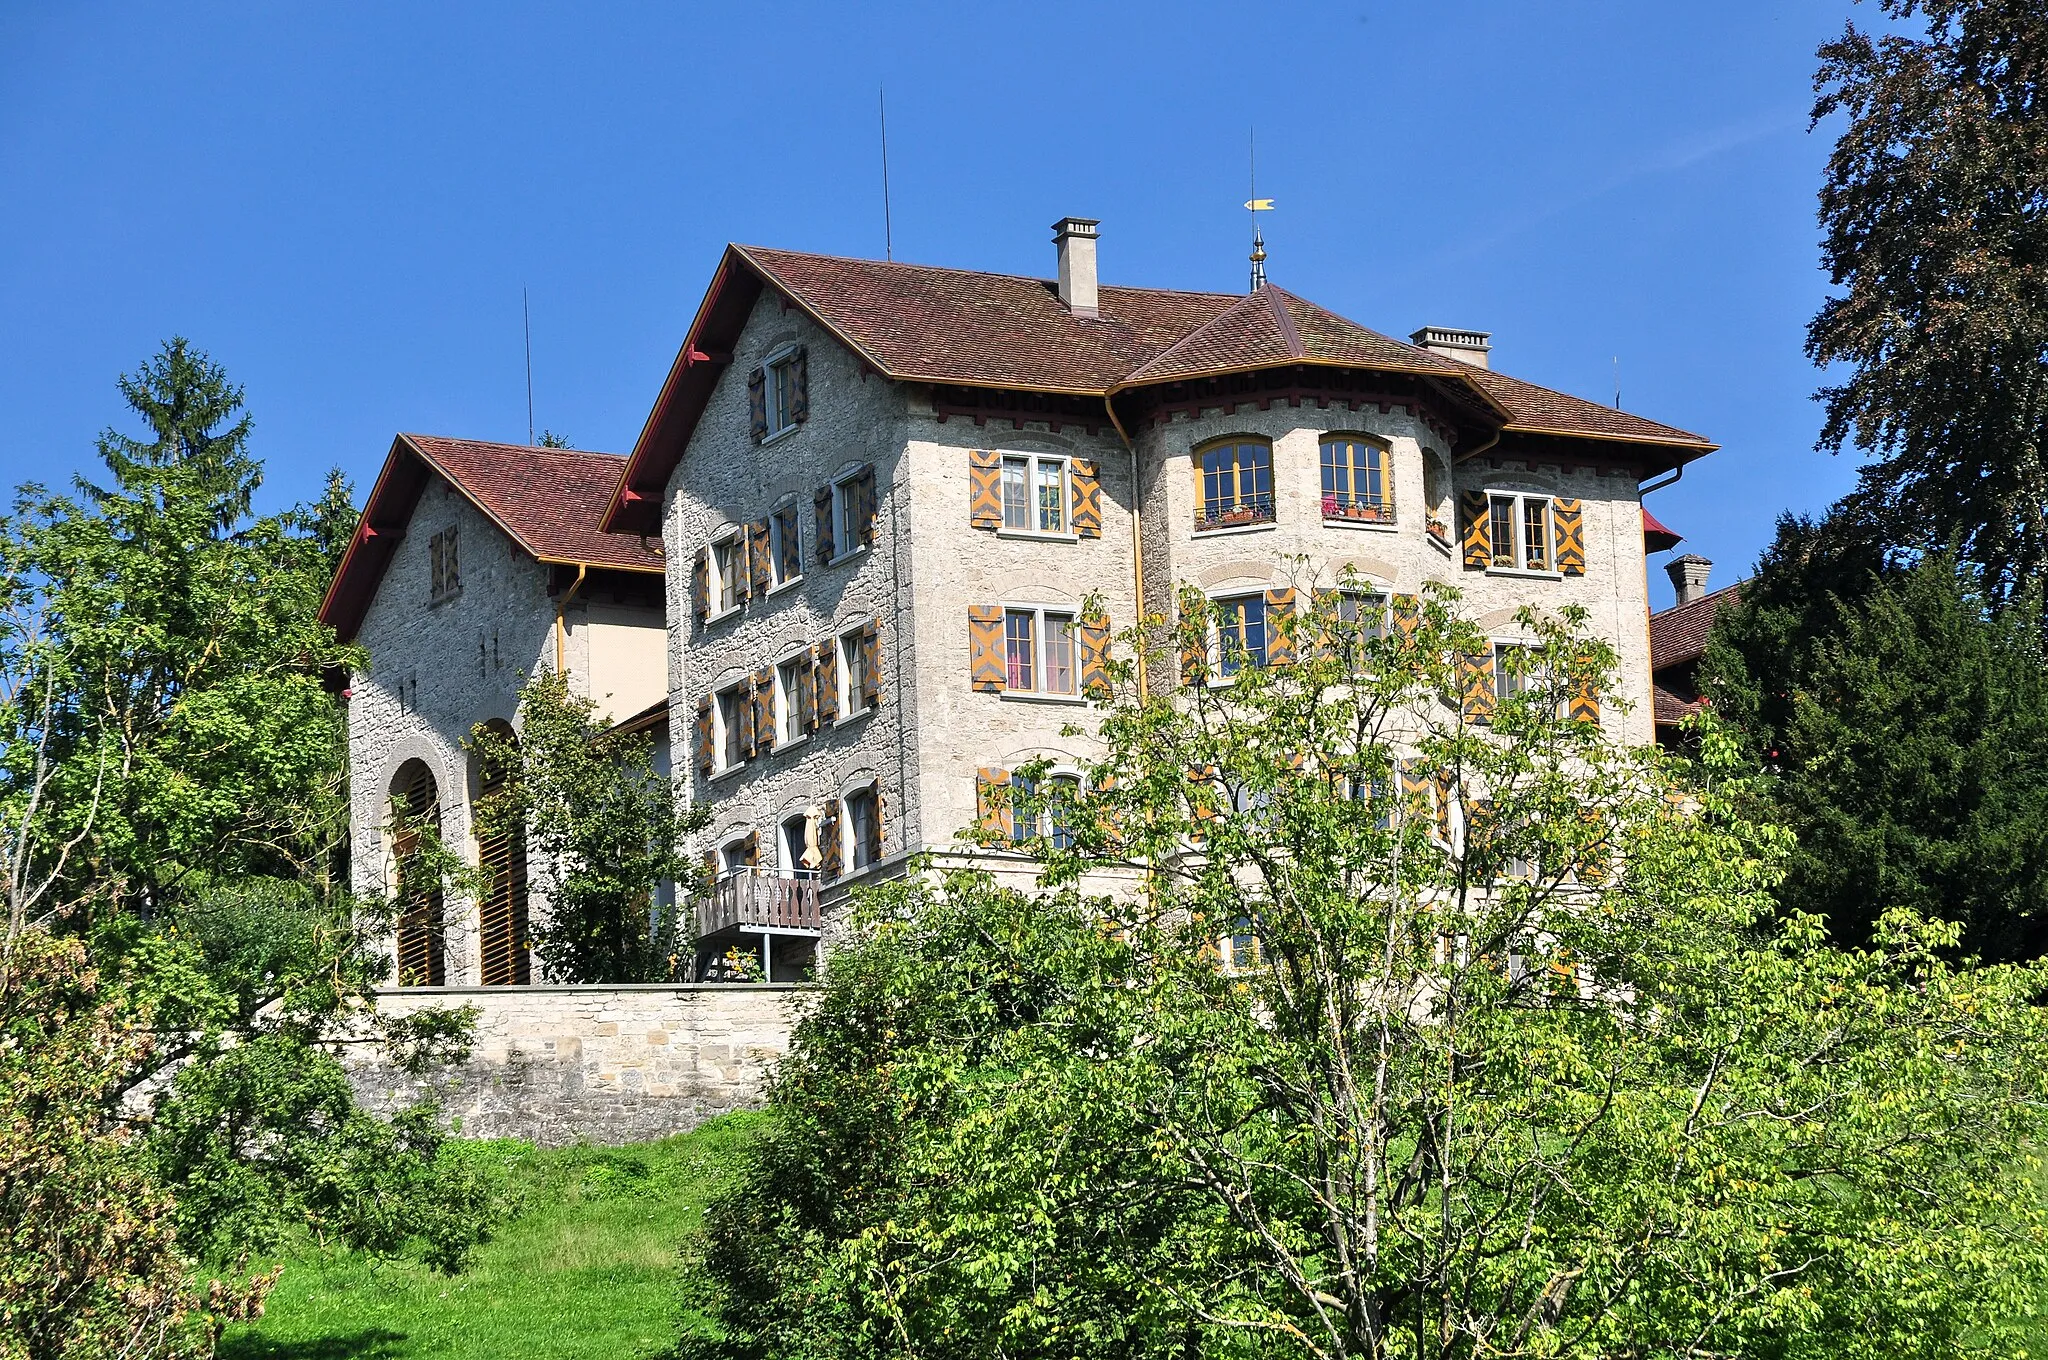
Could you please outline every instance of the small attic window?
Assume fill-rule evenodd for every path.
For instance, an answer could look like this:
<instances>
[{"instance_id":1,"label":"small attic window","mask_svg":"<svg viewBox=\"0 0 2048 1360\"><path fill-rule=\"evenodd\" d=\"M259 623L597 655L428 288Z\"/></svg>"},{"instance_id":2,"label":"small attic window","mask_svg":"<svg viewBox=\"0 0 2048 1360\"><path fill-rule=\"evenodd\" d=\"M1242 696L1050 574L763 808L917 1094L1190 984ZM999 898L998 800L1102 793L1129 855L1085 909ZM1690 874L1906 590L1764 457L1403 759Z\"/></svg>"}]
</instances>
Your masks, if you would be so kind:
<instances>
[{"instance_id":1,"label":"small attic window","mask_svg":"<svg viewBox=\"0 0 2048 1360\"><path fill-rule=\"evenodd\" d=\"M439 604L461 592L458 556L458 527L451 526L431 536L430 545L430 604Z\"/></svg>"}]
</instances>

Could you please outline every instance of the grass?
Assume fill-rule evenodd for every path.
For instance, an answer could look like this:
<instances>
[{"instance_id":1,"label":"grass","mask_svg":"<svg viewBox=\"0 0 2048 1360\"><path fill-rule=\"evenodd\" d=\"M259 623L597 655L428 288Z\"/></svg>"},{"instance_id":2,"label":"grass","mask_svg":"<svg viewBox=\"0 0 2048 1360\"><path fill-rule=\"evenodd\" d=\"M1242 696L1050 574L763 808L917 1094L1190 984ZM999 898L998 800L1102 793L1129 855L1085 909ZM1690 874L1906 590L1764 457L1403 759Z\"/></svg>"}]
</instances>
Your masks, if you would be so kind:
<instances>
[{"instance_id":1,"label":"grass","mask_svg":"<svg viewBox=\"0 0 2048 1360\"><path fill-rule=\"evenodd\" d=\"M456 1277L410 1262L377 1261L353 1253L308 1249L281 1258L285 1269L260 1322L230 1328L219 1351L224 1360L500 1360L505 1357L628 1360L666 1350L676 1342L676 1253L737 1151L765 1117L741 1114L719 1118L684 1136L618 1148L574 1147L540 1152L518 1142L481 1145L479 1154L501 1153L525 1207Z\"/></svg>"}]
</instances>

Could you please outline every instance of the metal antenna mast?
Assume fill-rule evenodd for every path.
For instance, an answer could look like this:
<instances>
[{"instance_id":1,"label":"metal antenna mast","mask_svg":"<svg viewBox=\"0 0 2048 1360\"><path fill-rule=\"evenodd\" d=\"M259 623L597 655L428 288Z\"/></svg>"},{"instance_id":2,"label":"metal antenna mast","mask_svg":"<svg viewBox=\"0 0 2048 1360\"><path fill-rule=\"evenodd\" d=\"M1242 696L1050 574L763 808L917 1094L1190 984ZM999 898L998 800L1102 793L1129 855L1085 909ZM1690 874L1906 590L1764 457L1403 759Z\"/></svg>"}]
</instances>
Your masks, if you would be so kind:
<instances>
[{"instance_id":1,"label":"metal antenna mast","mask_svg":"<svg viewBox=\"0 0 2048 1360\"><path fill-rule=\"evenodd\" d=\"M878 106L880 121L882 184L884 193L885 225L885 259L893 262L893 238L887 152L885 89L878 85Z\"/></svg>"},{"instance_id":2,"label":"metal antenna mast","mask_svg":"<svg viewBox=\"0 0 2048 1360\"><path fill-rule=\"evenodd\" d=\"M522 285L522 312L525 340L526 382L527 408L529 431L529 447L534 445L534 426L531 349L530 314L527 288Z\"/></svg>"}]
</instances>

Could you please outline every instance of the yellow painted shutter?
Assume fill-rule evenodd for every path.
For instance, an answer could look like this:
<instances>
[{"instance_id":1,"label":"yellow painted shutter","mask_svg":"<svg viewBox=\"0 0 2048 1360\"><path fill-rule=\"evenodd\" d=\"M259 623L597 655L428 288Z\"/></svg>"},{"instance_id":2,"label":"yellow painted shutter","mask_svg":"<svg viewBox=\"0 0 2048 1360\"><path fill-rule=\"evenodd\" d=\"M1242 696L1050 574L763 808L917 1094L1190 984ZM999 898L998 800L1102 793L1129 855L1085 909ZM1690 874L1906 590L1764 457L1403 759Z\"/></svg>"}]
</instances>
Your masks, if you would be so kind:
<instances>
[{"instance_id":1,"label":"yellow painted shutter","mask_svg":"<svg viewBox=\"0 0 2048 1360\"><path fill-rule=\"evenodd\" d=\"M756 746L764 752L773 749L778 740L774 699L773 668L759 671L753 678L752 687L753 724Z\"/></svg>"},{"instance_id":2,"label":"yellow painted shutter","mask_svg":"<svg viewBox=\"0 0 2048 1360\"><path fill-rule=\"evenodd\" d=\"M1467 570L1483 570L1492 564L1488 501L1484 490L1467 490L1459 493L1460 536L1463 565Z\"/></svg>"},{"instance_id":3,"label":"yellow painted shutter","mask_svg":"<svg viewBox=\"0 0 2048 1360\"><path fill-rule=\"evenodd\" d=\"M1076 535L1086 538L1099 538L1102 533L1102 520L1099 483L1096 464L1090 460L1076 458L1070 463L1070 471L1072 507L1071 520Z\"/></svg>"},{"instance_id":4,"label":"yellow painted shutter","mask_svg":"<svg viewBox=\"0 0 2048 1360\"><path fill-rule=\"evenodd\" d=\"M1293 665L1296 660L1296 590L1291 587L1269 588L1265 593L1267 663L1274 666Z\"/></svg>"},{"instance_id":5,"label":"yellow painted shutter","mask_svg":"<svg viewBox=\"0 0 2048 1360\"><path fill-rule=\"evenodd\" d=\"M1081 668L1081 685L1083 692L1091 697L1106 698L1110 692L1109 661L1110 629L1106 616L1094 614L1082 617L1080 630L1082 657Z\"/></svg>"},{"instance_id":6,"label":"yellow painted shutter","mask_svg":"<svg viewBox=\"0 0 2048 1360\"><path fill-rule=\"evenodd\" d=\"M830 724L838 718L837 640L827 639L814 648L816 700L818 722L821 727Z\"/></svg>"},{"instance_id":7,"label":"yellow painted shutter","mask_svg":"<svg viewBox=\"0 0 2048 1360\"><path fill-rule=\"evenodd\" d=\"M969 606L968 611L971 685L977 691L1001 693L1005 687L1006 672L1003 639L1003 609L999 606Z\"/></svg>"},{"instance_id":8,"label":"yellow painted shutter","mask_svg":"<svg viewBox=\"0 0 2048 1360\"><path fill-rule=\"evenodd\" d=\"M1493 653L1489 651L1482 653L1466 653L1459 657L1459 673L1463 715L1469 721L1487 722L1494 712L1496 693Z\"/></svg>"},{"instance_id":9,"label":"yellow painted shutter","mask_svg":"<svg viewBox=\"0 0 2048 1360\"><path fill-rule=\"evenodd\" d=\"M749 525L746 532L747 554L749 562L748 577L753 595L765 596L772 584L769 524L764 520Z\"/></svg>"},{"instance_id":10,"label":"yellow painted shutter","mask_svg":"<svg viewBox=\"0 0 2048 1360\"><path fill-rule=\"evenodd\" d=\"M976 786L978 823L981 830L1008 838L1012 835L1013 821L1009 797L1009 771L998 767L982 767L977 771Z\"/></svg>"},{"instance_id":11,"label":"yellow painted shutter","mask_svg":"<svg viewBox=\"0 0 2048 1360\"><path fill-rule=\"evenodd\" d=\"M1561 573L1568 576L1583 576L1586 570L1586 554L1582 504L1578 499L1555 498L1552 503L1555 544L1555 565Z\"/></svg>"},{"instance_id":12,"label":"yellow painted shutter","mask_svg":"<svg viewBox=\"0 0 2048 1360\"><path fill-rule=\"evenodd\" d=\"M970 525L978 529L998 529L1002 523L1002 509L1000 489L1000 456L992 450L969 450L970 498Z\"/></svg>"}]
</instances>

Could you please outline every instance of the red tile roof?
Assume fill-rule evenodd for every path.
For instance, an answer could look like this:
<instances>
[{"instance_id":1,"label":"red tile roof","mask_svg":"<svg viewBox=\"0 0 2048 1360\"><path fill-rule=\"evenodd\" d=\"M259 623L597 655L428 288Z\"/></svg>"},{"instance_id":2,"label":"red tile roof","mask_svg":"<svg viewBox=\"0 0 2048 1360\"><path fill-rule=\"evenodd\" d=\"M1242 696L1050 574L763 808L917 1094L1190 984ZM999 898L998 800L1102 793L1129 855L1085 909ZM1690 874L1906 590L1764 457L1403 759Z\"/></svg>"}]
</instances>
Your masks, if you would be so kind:
<instances>
[{"instance_id":1,"label":"red tile roof","mask_svg":"<svg viewBox=\"0 0 2048 1360\"><path fill-rule=\"evenodd\" d=\"M1652 552L1668 550L1683 541L1683 537L1663 524L1645 507L1642 513L1646 550Z\"/></svg>"},{"instance_id":2,"label":"red tile roof","mask_svg":"<svg viewBox=\"0 0 2048 1360\"><path fill-rule=\"evenodd\" d=\"M1703 652L1717 611L1723 603L1739 603L1742 583L1738 582L1708 594L1693 602L1653 614L1650 620L1651 659L1653 672L1697 660Z\"/></svg>"},{"instance_id":3,"label":"red tile roof","mask_svg":"<svg viewBox=\"0 0 2048 1360\"><path fill-rule=\"evenodd\" d=\"M353 639L425 487L434 475L445 480L499 526L522 551L543 562L655 574L665 570L657 539L601 531L599 525L628 460L619 455L403 434L397 436L373 487L355 533L321 607L320 616L344 642Z\"/></svg>"},{"instance_id":4,"label":"red tile roof","mask_svg":"<svg viewBox=\"0 0 2048 1360\"><path fill-rule=\"evenodd\" d=\"M1376 332L1270 285L1248 295L1105 286L1099 290L1097 318L1075 317L1060 301L1052 280L734 245L725 255L637 443L605 521L606 528L654 529L660 496L760 291L766 286L809 315L881 375L894 380L1027 390L1107 399L1133 388L1293 364L1376 370L1420 376L1472 403L1488 427L1501 432L1608 440L1644 446L1644 462L1659 468L1679 465L1716 447L1701 436L1467 364Z\"/></svg>"}]
</instances>

